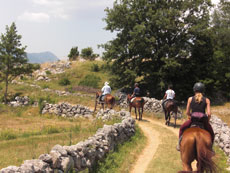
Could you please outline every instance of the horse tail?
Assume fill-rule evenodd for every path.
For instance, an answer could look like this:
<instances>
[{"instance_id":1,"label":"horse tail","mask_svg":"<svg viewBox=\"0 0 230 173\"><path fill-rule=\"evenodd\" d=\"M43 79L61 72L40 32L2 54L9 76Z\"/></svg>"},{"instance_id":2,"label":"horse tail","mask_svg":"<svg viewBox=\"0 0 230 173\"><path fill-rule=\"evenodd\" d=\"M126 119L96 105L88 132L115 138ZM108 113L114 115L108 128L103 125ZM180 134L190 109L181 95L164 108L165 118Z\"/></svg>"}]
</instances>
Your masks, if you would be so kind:
<instances>
[{"instance_id":1,"label":"horse tail","mask_svg":"<svg viewBox=\"0 0 230 173\"><path fill-rule=\"evenodd\" d=\"M212 159L212 158L214 155L214 154L211 150L211 145L209 148L208 145L204 139L205 138L200 138L198 135L196 138L197 157L199 165L198 166L198 172L208 172L213 173L217 171L217 167L215 163Z\"/></svg>"}]
</instances>

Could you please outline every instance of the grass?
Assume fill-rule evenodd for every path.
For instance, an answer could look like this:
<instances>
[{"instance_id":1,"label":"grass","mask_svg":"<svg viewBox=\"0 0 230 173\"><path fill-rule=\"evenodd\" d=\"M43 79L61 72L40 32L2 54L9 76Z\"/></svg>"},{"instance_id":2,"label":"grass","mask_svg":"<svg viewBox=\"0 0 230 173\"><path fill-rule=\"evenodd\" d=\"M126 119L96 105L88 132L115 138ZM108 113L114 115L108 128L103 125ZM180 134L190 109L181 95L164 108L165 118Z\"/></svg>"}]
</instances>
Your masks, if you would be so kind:
<instances>
[{"instance_id":1,"label":"grass","mask_svg":"<svg viewBox=\"0 0 230 173\"><path fill-rule=\"evenodd\" d=\"M160 133L160 139L161 143L160 143L156 152L153 159L149 165L147 170L146 173L158 172L165 173L177 172L182 169L180 157L180 153L175 149L176 144L178 140L178 138L169 130L165 128L160 127L157 125L152 125L152 127Z\"/></svg>"},{"instance_id":2,"label":"grass","mask_svg":"<svg viewBox=\"0 0 230 173\"><path fill-rule=\"evenodd\" d=\"M100 128L105 124L100 120L95 121L84 119L68 119L60 117L53 115L40 115L37 107L24 107L12 108L5 105L0 105L0 115L1 119L0 124L0 169L9 165L18 165L22 164L23 160L38 158L40 154L49 152L52 147L57 144L64 145L68 145L75 144L91 136L96 132L98 128ZM120 121L116 119L105 123L107 124L113 124ZM18 112L20 112L20 116L18 116Z\"/></svg>"},{"instance_id":3,"label":"grass","mask_svg":"<svg viewBox=\"0 0 230 173\"><path fill-rule=\"evenodd\" d=\"M228 124L229 128L230 126L230 104L229 102L227 103L223 104L225 105L213 106L211 108L212 114L214 114L218 116L220 119L221 117L221 120Z\"/></svg>"},{"instance_id":4,"label":"grass","mask_svg":"<svg viewBox=\"0 0 230 173\"><path fill-rule=\"evenodd\" d=\"M128 141L121 145L118 145L115 149L115 151L109 154L104 160L100 162L94 167L93 172L94 173L112 173L116 172L123 173L128 173L132 167L133 164L138 157L143 148L146 143L146 138L141 131L137 125L136 128L136 134Z\"/></svg>"}]
</instances>

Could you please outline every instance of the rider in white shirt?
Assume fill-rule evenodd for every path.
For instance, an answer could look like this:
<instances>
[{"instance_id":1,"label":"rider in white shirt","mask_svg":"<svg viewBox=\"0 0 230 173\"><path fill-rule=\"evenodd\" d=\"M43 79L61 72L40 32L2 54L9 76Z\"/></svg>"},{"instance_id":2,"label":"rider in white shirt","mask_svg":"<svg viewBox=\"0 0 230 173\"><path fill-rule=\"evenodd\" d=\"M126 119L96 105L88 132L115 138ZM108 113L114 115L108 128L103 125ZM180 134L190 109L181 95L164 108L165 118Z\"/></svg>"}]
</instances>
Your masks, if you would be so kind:
<instances>
[{"instance_id":1,"label":"rider in white shirt","mask_svg":"<svg viewBox=\"0 0 230 173\"><path fill-rule=\"evenodd\" d=\"M164 97L163 98L164 102L163 100L162 104L163 110L164 108L164 103L168 100L170 99L174 101L175 95L174 89L173 91L172 89L172 85L170 85L169 84L168 89L165 93Z\"/></svg>"},{"instance_id":2,"label":"rider in white shirt","mask_svg":"<svg viewBox=\"0 0 230 173\"><path fill-rule=\"evenodd\" d=\"M103 87L102 90L101 88L102 94L100 98L101 102L106 94L110 94L111 92L111 87L110 87L108 82L105 82Z\"/></svg>"}]
</instances>

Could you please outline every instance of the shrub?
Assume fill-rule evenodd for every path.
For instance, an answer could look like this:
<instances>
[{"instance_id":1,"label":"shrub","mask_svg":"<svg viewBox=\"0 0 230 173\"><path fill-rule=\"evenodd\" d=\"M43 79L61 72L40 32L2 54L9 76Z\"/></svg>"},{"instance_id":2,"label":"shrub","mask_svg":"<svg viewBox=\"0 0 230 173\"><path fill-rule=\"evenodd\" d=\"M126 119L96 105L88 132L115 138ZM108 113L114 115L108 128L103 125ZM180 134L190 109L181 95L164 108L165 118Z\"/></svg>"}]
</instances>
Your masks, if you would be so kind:
<instances>
[{"instance_id":1,"label":"shrub","mask_svg":"<svg viewBox=\"0 0 230 173\"><path fill-rule=\"evenodd\" d=\"M41 115L43 108L44 108L46 103L53 103L54 105L55 101L53 100L48 96L47 97L43 97L39 98L38 102L39 112Z\"/></svg>"},{"instance_id":2,"label":"shrub","mask_svg":"<svg viewBox=\"0 0 230 173\"><path fill-rule=\"evenodd\" d=\"M59 82L59 85L63 86L70 85L70 80L66 77L62 78Z\"/></svg>"},{"instance_id":3,"label":"shrub","mask_svg":"<svg viewBox=\"0 0 230 173\"><path fill-rule=\"evenodd\" d=\"M86 86L96 88L98 88L98 84L101 80L101 78L96 76L92 74L90 75L86 75L79 83L80 86Z\"/></svg>"},{"instance_id":4,"label":"shrub","mask_svg":"<svg viewBox=\"0 0 230 173\"><path fill-rule=\"evenodd\" d=\"M51 75L52 74L48 69L45 73L48 75Z\"/></svg>"},{"instance_id":5,"label":"shrub","mask_svg":"<svg viewBox=\"0 0 230 173\"><path fill-rule=\"evenodd\" d=\"M42 89L50 88L49 87L49 85L48 84L44 84L43 86L42 84Z\"/></svg>"},{"instance_id":6,"label":"shrub","mask_svg":"<svg viewBox=\"0 0 230 173\"><path fill-rule=\"evenodd\" d=\"M99 70L99 65L97 64L92 64L91 69L91 71L96 72L100 71Z\"/></svg>"}]
</instances>

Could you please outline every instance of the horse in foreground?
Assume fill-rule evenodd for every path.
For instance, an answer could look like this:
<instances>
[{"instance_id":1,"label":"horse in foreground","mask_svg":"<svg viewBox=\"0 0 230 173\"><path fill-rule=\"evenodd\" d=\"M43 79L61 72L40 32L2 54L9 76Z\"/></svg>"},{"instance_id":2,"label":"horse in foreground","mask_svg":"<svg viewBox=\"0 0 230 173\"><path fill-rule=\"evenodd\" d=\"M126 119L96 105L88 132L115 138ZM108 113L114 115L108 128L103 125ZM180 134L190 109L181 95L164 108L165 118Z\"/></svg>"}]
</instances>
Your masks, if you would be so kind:
<instances>
[{"instance_id":1,"label":"horse in foreground","mask_svg":"<svg viewBox=\"0 0 230 173\"><path fill-rule=\"evenodd\" d=\"M169 126L171 117L171 113L174 113L174 118L175 120L174 127L176 127L176 121L177 117L178 107L174 101L172 100L168 100L164 103L163 107L164 105L165 122L166 120L165 124Z\"/></svg>"},{"instance_id":2,"label":"horse in foreground","mask_svg":"<svg viewBox=\"0 0 230 173\"><path fill-rule=\"evenodd\" d=\"M135 97L133 101L131 103L131 96L129 93L127 96L127 102L129 105L129 111L131 114L131 110L133 106L135 108L135 112L136 118L137 120L137 114L136 109L138 109L139 116L139 120L142 120L143 110L143 109L145 102L143 98L141 97Z\"/></svg>"},{"instance_id":3,"label":"horse in foreground","mask_svg":"<svg viewBox=\"0 0 230 173\"><path fill-rule=\"evenodd\" d=\"M105 104L107 108L108 106L111 110L115 104L115 97L110 94L108 94L104 96L104 100L102 101L99 100L100 95L101 97L102 92L98 92L100 91L96 92L95 105L94 113L96 110L97 104L101 104L101 105L104 111L104 106Z\"/></svg>"},{"instance_id":4,"label":"horse in foreground","mask_svg":"<svg viewBox=\"0 0 230 173\"><path fill-rule=\"evenodd\" d=\"M203 173L205 172L210 173L215 173L216 171L216 164L213 162L212 157L214 156L214 152L212 150L212 145L211 136L209 132L205 130L198 127L193 127L189 128L184 131L180 149L181 153L181 158L183 167L183 171L178 172L181 173L186 173L190 172ZM191 165L191 163L195 160L197 160L197 171L193 171Z\"/></svg>"}]
</instances>

